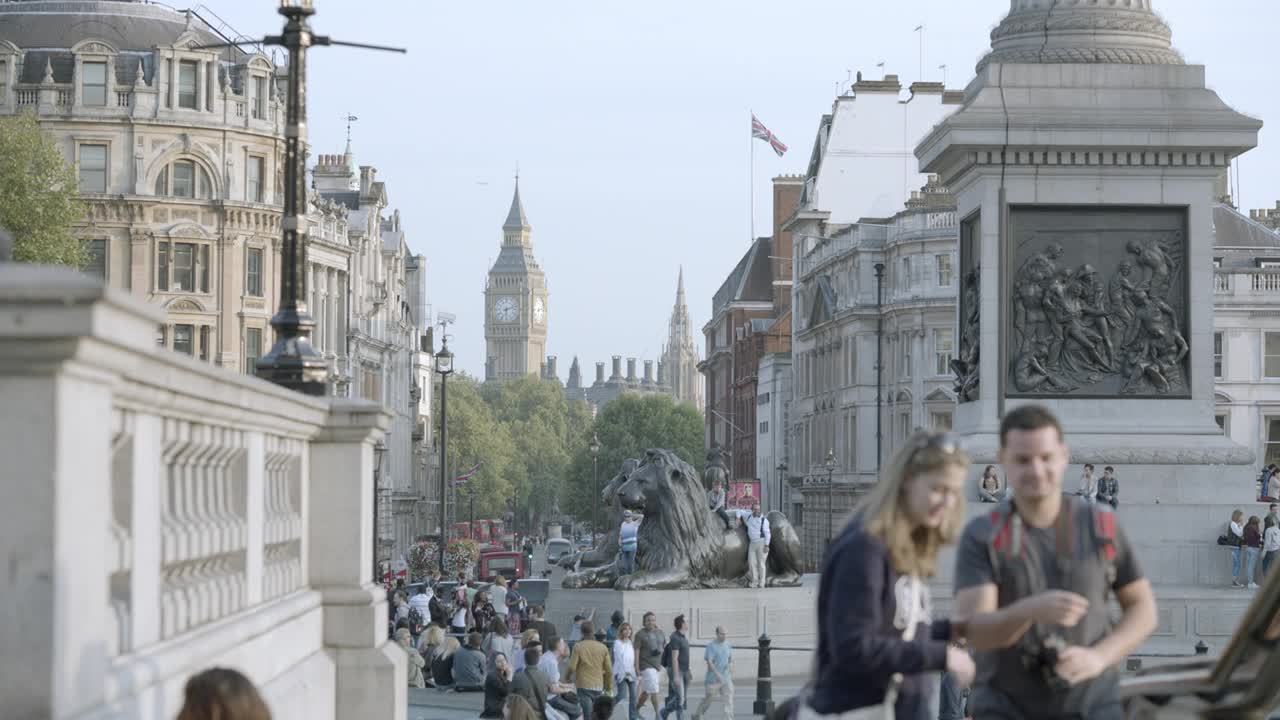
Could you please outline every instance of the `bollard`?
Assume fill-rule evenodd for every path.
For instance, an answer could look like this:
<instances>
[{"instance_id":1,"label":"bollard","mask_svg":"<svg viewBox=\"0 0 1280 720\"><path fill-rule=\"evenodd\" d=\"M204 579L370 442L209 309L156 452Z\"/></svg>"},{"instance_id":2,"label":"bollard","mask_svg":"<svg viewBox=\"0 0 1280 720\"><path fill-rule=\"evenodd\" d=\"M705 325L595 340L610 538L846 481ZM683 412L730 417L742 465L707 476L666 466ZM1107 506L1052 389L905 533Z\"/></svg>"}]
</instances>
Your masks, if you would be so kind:
<instances>
[{"instance_id":1,"label":"bollard","mask_svg":"<svg viewBox=\"0 0 1280 720\"><path fill-rule=\"evenodd\" d=\"M770 649L771 640L766 634L762 634L758 640L757 696L753 704L753 715L766 716L774 712L774 702L772 696Z\"/></svg>"},{"instance_id":2,"label":"bollard","mask_svg":"<svg viewBox=\"0 0 1280 720\"><path fill-rule=\"evenodd\" d=\"M1198 656L1203 655L1207 655L1209 649L1206 643L1202 639L1195 645L1195 654Z\"/></svg>"}]
</instances>

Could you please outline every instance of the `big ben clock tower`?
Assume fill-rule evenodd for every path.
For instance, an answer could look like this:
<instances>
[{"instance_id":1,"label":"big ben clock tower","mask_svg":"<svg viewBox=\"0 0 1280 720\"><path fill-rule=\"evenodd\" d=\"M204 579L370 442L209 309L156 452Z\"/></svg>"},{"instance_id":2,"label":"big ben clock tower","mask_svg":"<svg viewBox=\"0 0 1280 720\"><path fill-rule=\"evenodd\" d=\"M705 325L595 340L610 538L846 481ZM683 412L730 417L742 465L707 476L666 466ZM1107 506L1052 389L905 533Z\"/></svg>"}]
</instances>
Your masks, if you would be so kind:
<instances>
[{"instance_id":1,"label":"big ben clock tower","mask_svg":"<svg viewBox=\"0 0 1280 720\"><path fill-rule=\"evenodd\" d=\"M488 274L485 292L486 382L502 382L538 372L545 357L548 315L548 295L544 275L533 255L531 241L531 228L526 218L520 197L517 176L514 194L509 212L503 227L503 242L497 259Z\"/></svg>"}]
</instances>

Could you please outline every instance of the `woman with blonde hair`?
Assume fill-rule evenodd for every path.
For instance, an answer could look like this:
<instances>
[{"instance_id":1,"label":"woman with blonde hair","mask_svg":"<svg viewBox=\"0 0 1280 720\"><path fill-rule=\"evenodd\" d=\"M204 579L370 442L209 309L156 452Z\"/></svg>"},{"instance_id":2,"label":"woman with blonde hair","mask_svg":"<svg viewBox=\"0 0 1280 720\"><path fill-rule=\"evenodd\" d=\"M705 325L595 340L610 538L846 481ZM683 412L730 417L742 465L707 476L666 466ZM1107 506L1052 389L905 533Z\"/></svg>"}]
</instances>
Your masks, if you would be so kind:
<instances>
[{"instance_id":1,"label":"woman with blonde hair","mask_svg":"<svg viewBox=\"0 0 1280 720\"><path fill-rule=\"evenodd\" d=\"M506 720L539 720L539 718L530 704L524 697L514 694L509 694L502 708L502 717Z\"/></svg>"},{"instance_id":2,"label":"woman with blonde hair","mask_svg":"<svg viewBox=\"0 0 1280 720\"><path fill-rule=\"evenodd\" d=\"M524 657L524 649L532 645L540 644L541 640L538 630L531 628L524 631L520 636L518 640L518 647L514 654L513 663L514 671L519 672L525 668Z\"/></svg>"},{"instance_id":3,"label":"woman with blonde hair","mask_svg":"<svg viewBox=\"0 0 1280 720\"><path fill-rule=\"evenodd\" d=\"M955 540L964 522L964 485L970 462L955 435L916 431L894 456L874 488L855 509L845 527L827 549L821 576L818 601L818 646L814 684L798 711L801 718L842 715L862 709L855 717L895 717L901 720L922 720L928 716L932 687L926 682L945 669L963 686L971 683L976 668L966 651L950 645L951 627L947 620L931 621L925 579L935 573L939 549Z\"/></svg>"},{"instance_id":4,"label":"woman with blonde hair","mask_svg":"<svg viewBox=\"0 0 1280 720\"><path fill-rule=\"evenodd\" d=\"M252 682L240 672L232 669L215 667L201 672L188 679L184 689L184 703L177 716L177 720L271 720L271 713Z\"/></svg>"},{"instance_id":5,"label":"woman with blonde hair","mask_svg":"<svg viewBox=\"0 0 1280 720\"><path fill-rule=\"evenodd\" d=\"M460 644L456 638L449 637L445 640L441 650L432 661L430 668L434 683L437 688L447 688L454 685L453 666L454 654L460 649Z\"/></svg>"}]
</instances>

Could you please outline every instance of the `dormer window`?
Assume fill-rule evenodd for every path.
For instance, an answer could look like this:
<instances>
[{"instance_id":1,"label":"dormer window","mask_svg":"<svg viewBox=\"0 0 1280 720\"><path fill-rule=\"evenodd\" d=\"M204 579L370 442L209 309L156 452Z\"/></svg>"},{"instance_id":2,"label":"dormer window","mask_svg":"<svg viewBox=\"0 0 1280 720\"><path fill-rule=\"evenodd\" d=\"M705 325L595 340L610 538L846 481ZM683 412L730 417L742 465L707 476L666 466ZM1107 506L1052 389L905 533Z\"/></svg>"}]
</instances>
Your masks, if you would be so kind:
<instances>
[{"instance_id":1,"label":"dormer window","mask_svg":"<svg viewBox=\"0 0 1280 720\"><path fill-rule=\"evenodd\" d=\"M178 107L194 110L198 109L197 78L198 72L198 62L189 60L184 60L179 62L178 93Z\"/></svg>"},{"instance_id":2,"label":"dormer window","mask_svg":"<svg viewBox=\"0 0 1280 720\"><path fill-rule=\"evenodd\" d=\"M253 96L252 101L252 118L261 120L266 118L267 86L267 78L256 74L252 79Z\"/></svg>"},{"instance_id":3,"label":"dormer window","mask_svg":"<svg viewBox=\"0 0 1280 720\"><path fill-rule=\"evenodd\" d=\"M198 199L210 199L212 195L212 184L206 171L192 160L176 160L162 170L157 178L154 189L154 195Z\"/></svg>"},{"instance_id":4,"label":"dormer window","mask_svg":"<svg viewBox=\"0 0 1280 720\"><path fill-rule=\"evenodd\" d=\"M82 62L82 104L88 106L107 106L107 62Z\"/></svg>"}]
</instances>

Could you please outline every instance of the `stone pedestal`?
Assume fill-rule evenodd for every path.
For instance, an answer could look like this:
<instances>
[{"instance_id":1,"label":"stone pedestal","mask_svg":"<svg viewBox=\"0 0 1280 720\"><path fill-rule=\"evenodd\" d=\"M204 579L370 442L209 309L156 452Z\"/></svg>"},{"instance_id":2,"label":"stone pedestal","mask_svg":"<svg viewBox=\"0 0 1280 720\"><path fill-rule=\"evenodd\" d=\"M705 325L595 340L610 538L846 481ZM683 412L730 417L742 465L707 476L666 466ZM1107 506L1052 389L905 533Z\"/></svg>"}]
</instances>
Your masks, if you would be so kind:
<instances>
[{"instance_id":1,"label":"stone pedestal","mask_svg":"<svg viewBox=\"0 0 1280 720\"><path fill-rule=\"evenodd\" d=\"M555 625L562 637L568 637L574 615L595 609L594 624L600 630L607 628L612 612L620 609L636 631L641 628L644 613L651 611L656 614L660 629L670 634L675 616L681 614L686 617L689 642L696 647L714 639L716 625L723 625L734 648L734 679L754 679L757 665L757 644L760 634L767 634L772 642L772 672L774 677L805 675L811 670L817 639L817 575L805 575L800 586L786 588L647 591L619 591L599 589L570 590L556 587L547 598L547 619ZM694 676L700 686L700 652L695 652Z\"/></svg>"},{"instance_id":2,"label":"stone pedestal","mask_svg":"<svg viewBox=\"0 0 1280 720\"><path fill-rule=\"evenodd\" d=\"M996 462L999 418L1020 403L1043 402L1061 418L1072 457L1064 489L1075 491L1083 463L1115 466L1120 483L1120 518L1162 600L1176 587L1227 584L1230 565L1214 543L1234 508L1254 502L1252 453L1223 436L1215 423L1212 362L1213 302L1213 208L1217 186L1235 157L1255 146L1261 122L1235 112L1205 85L1205 67L1187 64L1171 46L1169 28L1151 9L1151 0L1079 1L1011 0L1011 12L992 33L992 52L980 62L961 109L934 128L915 148L922 170L938 174L956 196L961 224L960 272L978 281L960 300L960 356L975 360L977 392L956 408L954 429L965 436L975 463L971 499L983 466Z\"/></svg>"}]
</instances>

